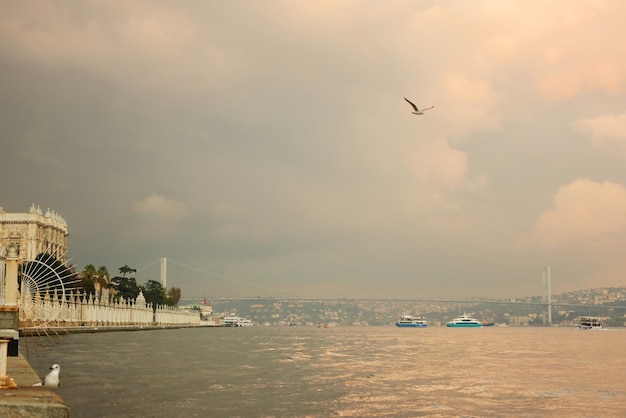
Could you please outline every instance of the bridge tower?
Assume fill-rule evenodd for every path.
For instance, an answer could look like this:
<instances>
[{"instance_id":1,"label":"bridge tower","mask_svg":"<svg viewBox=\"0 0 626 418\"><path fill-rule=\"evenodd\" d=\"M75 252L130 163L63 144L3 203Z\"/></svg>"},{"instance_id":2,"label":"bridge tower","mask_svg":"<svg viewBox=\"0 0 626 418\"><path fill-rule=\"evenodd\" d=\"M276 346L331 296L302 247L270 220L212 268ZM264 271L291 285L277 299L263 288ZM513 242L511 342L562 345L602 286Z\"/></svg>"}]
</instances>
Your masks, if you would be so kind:
<instances>
[{"instance_id":1,"label":"bridge tower","mask_svg":"<svg viewBox=\"0 0 626 418\"><path fill-rule=\"evenodd\" d=\"M161 285L162 285L164 289L167 288L167 258L163 256L160 260L161 262L160 279Z\"/></svg>"},{"instance_id":2,"label":"bridge tower","mask_svg":"<svg viewBox=\"0 0 626 418\"><path fill-rule=\"evenodd\" d=\"M552 326L552 306L551 287L550 266L543 267L543 297L545 305L547 309L547 316L545 313L543 320L544 325Z\"/></svg>"}]
</instances>

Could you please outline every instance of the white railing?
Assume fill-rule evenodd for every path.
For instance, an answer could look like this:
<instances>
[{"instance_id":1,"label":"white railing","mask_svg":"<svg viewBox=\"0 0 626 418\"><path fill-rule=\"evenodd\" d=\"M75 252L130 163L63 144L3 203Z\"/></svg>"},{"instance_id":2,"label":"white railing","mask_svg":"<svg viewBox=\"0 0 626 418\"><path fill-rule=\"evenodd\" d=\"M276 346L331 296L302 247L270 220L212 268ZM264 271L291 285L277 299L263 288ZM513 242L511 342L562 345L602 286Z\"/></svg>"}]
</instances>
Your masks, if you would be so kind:
<instances>
[{"instance_id":1,"label":"white railing","mask_svg":"<svg viewBox=\"0 0 626 418\"><path fill-rule=\"evenodd\" d=\"M128 301L122 300L117 302L95 298L91 295L71 293L62 297L56 294L30 294L27 289L20 298L20 322L23 327L52 326L64 327L77 326L118 326L141 325L157 325L161 326L174 325L200 325L200 315L176 307L166 306L157 306L155 310L150 304L146 304L142 297L134 301Z\"/></svg>"}]
</instances>

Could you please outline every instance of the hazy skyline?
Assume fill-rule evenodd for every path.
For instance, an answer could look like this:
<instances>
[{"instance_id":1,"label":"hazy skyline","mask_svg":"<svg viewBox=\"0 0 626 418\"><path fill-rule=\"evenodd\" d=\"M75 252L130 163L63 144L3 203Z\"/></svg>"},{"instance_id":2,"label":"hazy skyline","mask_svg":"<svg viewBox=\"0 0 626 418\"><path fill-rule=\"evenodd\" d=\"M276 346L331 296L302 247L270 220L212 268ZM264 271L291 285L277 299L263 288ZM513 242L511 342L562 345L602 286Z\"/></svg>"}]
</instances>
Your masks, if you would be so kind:
<instances>
[{"instance_id":1,"label":"hazy skyline","mask_svg":"<svg viewBox=\"0 0 626 418\"><path fill-rule=\"evenodd\" d=\"M69 226L69 255L80 271L86 264L105 265L113 275L121 265L141 268L164 256L198 271L169 266L168 285L183 288L183 297L199 295L305 297L509 297L541 294L542 268L551 265L553 294L580 288L626 285L626 100L626 30L622 22L626 7L623 1L273 1L75 1L49 2L0 0L0 124L2 128L0 205L7 212L26 212L32 203L62 214ZM158 278L158 267L137 273L138 282ZM436 106L423 115L414 115L404 96L420 107Z\"/></svg>"}]
</instances>

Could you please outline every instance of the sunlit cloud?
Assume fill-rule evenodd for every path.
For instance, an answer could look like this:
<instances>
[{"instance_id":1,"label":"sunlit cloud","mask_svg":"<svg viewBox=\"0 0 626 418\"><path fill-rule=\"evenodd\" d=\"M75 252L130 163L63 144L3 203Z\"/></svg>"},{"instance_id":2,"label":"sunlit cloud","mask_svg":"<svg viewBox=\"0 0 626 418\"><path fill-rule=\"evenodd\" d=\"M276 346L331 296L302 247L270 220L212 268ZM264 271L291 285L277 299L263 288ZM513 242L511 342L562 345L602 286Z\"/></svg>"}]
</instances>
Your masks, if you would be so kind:
<instances>
[{"instance_id":1,"label":"sunlit cloud","mask_svg":"<svg viewBox=\"0 0 626 418\"><path fill-rule=\"evenodd\" d=\"M214 212L218 217L227 217L239 215L242 215L246 213L245 207L241 204L235 203L220 202L214 206Z\"/></svg>"},{"instance_id":2,"label":"sunlit cloud","mask_svg":"<svg viewBox=\"0 0 626 418\"><path fill-rule=\"evenodd\" d=\"M385 270L390 295L397 292L396 275L417 293L428 287L447 296L453 286L460 294L468 289L451 285L436 290L434 284L464 276L497 280L502 271L484 260L498 260L521 283L527 283L525 269L539 262L536 251L560 266L570 266L573 279L615 277L619 249L624 248L624 174L622 157L626 157L626 84L625 1L397 1L363 6L359 0L300 2L286 0L238 2L93 1L3 2L0 18L0 56L2 149L3 207L37 204L58 208L68 220L77 257L96 262L93 253L110 258L112 265L124 265L117 252L148 260L167 255L199 268L208 263L230 275L299 285L312 282L311 291L379 293L371 290ZM317 286L321 267L345 279L335 287ZM421 116L412 115L404 96L431 110ZM190 293L203 292L204 282L189 280ZM416 276L416 271L428 271L428 279ZM522 235L526 245L515 245Z\"/></svg>"},{"instance_id":3,"label":"sunlit cloud","mask_svg":"<svg viewBox=\"0 0 626 418\"><path fill-rule=\"evenodd\" d=\"M574 127L578 130L589 135L593 144L595 147L610 150L619 150L626 158L626 113L621 114L610 115L578 120L574 123Z\"/></svg>"},{"instance_id":4,"label":"sunlit cloud","mask_svg":"<svg viewBox=\"0 0 626 418\"><path fill-rule=\"evenodd\" d=\"M541 215L534 228L534 240L540 245L546 247L557 247L561 246L578 248L601 247L609 248L623 241L626 236L626 189L622 185L610 182L597 182L587 179L580 179L562 187L554 197L554 207Z\"/></svg>"},{"instance_id":5,"label":"sunlit cloud","mask_svg":"<svg viewBox=\"0 0 626 418\"><path fill-rule=\"evenodd\" d=\"M132 210L138 218L136 226L127 231L124 231L124 236L132 242L140 242L144 240L159 240L173 237L179 233L179 223L190 214L183 203L172 200L157 194L151 194L142 200L134 202L132 206Z\"/></svg>"},{"instance_id":6,"label":"sunlit cloud","mask_svg":"<svg viewBox=\"0 0 626 418\"><path fill-rule=\"evenodd\" d=\"M460 187L466 179L466 175L468 160L467 154L450 146L447 141L439 139L425 142L419 146L411 153L407 155L408 159L409 169L419 183L432 187L441 186L447 189L454 189Z\"/></svg>"},{"instance_id":7,"label":"sunlit cloud","mask_svg":"<svg viewBox=\"0 0 626 418\"><path fill-rule=\"evenodd\" d=\"M183 203L172 200L157 194L152 194L140 201L136 201L133 205L133 209L135 213L142 216L158 218L164 220L177 221L182 219L188 215L187 209Z\"/></svg>"}]
</instances>

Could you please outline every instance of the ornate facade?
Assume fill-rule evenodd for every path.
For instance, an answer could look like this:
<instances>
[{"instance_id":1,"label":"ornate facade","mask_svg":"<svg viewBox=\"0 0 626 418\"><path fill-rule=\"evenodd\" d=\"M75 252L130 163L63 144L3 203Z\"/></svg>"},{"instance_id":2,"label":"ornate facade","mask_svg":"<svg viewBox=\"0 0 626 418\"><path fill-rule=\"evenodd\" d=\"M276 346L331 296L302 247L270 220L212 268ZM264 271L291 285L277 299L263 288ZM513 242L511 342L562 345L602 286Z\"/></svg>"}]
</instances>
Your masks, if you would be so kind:
<instances>
[{"instance_id":1,"label":"ornate facade","mask_svg":"<svg viewBox=\"0 0 626 418\"><path fill-rule=\"evenodd\" d=\"M64 264L67 260L67 240L69 235L66 221L57 213L48 209L45 213L37 206L33 204L27 213L7 213L0 206L0 248L7 248L11 243L19 245L19 261L26 259L35 259L38 254L47 253L52 255Z\"/></svg>"}]
</instances>

